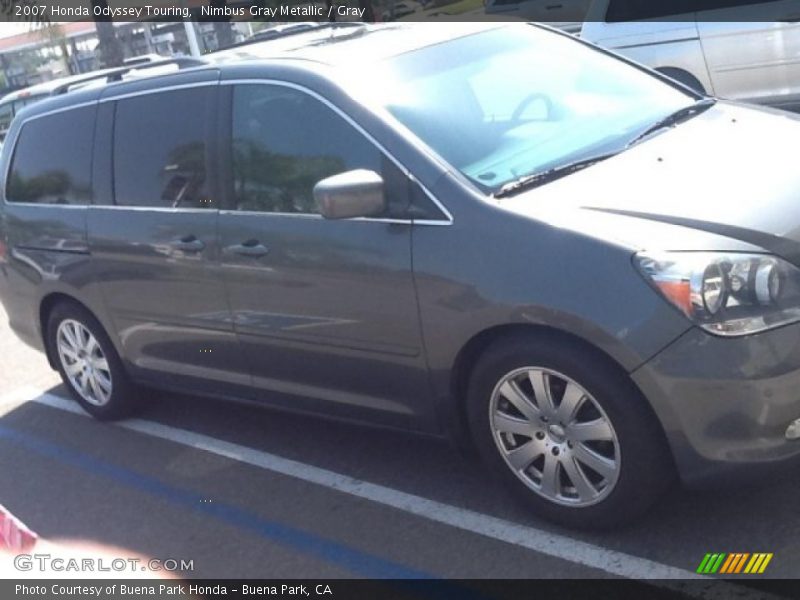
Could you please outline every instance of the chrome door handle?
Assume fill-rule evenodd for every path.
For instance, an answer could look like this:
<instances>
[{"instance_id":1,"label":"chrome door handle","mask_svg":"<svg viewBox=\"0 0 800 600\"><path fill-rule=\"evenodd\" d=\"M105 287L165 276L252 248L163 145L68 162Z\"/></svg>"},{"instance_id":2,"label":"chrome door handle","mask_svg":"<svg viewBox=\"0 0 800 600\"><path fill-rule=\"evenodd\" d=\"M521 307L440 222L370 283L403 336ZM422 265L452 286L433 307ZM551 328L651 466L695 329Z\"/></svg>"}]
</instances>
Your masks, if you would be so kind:
<instances>
[{"instance_id":1,"label":"chrome door handle","mask_svg":"<svg viewBox=\"0 0 800 600\"><path fill-rule=\"evenodd\" d=\"M233 245L226 247L226 252L253 258L259 258L266 255L269 251L268 248L256 240L249 240L240 244Z\"/></svg>"},{"instance_id":2,"label":"chrome door handle","mask_svg":"<svg viewBox=\"0 0 800 600\"><path fill-rule=\"evenodd\" d=\"M201 252L205 247L205 243L193 235L188 235L171 242L171 246L175 249L185 252Z\"/></svg>"}]
</instances>

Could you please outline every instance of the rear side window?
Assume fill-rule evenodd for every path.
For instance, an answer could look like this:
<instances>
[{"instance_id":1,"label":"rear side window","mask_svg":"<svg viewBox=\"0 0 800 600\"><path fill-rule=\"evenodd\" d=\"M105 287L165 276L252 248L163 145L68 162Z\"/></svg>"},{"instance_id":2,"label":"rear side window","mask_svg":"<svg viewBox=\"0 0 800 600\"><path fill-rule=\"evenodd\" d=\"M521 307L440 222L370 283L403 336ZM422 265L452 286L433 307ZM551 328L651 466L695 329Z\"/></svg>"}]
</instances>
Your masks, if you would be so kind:
<instances>
[{"instance_id":1,"label":"rear side window","mask_svg":"<svg viewBox=\"0 0 800 600\"><path fill-rule=\"evenodd\" d=\"M83 107L37 118L25 123L20 132L14 152L6 190L7 201L16 202L83 205L91 202L91 160L96 107Z\"/></svg>"},{"instance_id":2,"label":"rear side window","mask_svg":"<svg viewBox=\"0 0 800 600\"><path fill-rule=\"evenodd\" d=\"M206 150L207 131L210 125L207 111L212 88L194 88L145 95L121 100L117 102L114 130L113 158L115 204L126 206L181 208L206 208L211 206L207 191Z\"/></svg>"}]
</instances>

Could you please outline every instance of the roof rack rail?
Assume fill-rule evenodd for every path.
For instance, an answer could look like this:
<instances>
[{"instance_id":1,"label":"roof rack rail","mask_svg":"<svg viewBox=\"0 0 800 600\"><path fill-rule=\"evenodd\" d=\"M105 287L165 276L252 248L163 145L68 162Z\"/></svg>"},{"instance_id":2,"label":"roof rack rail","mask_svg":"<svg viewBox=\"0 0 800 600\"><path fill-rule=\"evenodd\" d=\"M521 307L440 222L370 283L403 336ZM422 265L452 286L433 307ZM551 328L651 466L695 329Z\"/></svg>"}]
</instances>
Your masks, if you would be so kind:
<instances>
[{"instance_id":1,"label":"roof rack rail","mask_svg":"<svg viewBox=\"0 0 800 600\"><path fill-rule=\"evenodd\" d=\"M132 71L136 71L172 65L177 65L180 69L208 65L207 61L198 58L181 56L157 61L153 61L129 65L95 74L87 73L85 77L71 80L55 88L51 91L51 95L59 95L69 92L71 88L96 80L100 80L105 79L107 83L122 81L123 76Z\"/></svg>"}]
</instances>

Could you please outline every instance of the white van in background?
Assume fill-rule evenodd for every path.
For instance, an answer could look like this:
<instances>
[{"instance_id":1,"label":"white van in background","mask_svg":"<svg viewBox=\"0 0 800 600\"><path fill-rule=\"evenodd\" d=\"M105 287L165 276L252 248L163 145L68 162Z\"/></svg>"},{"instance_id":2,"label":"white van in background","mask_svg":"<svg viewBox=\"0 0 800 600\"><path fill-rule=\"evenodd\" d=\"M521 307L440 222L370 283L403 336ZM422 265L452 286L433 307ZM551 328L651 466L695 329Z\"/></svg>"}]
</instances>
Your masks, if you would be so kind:
<instances>
[{"instance_id":1,"label":"white van in background","mask_svg":"<svg viewBox=\"0 0 800 600\"><path fill-rule=\"evenodd\" d=\"M506 17L513 17L528 21L544 22L552 26L567 30L576 32L580 30L580 25L585 19L590 6L591 0L484 0L486 14L499 15Z\"/></svg>"},{"instance_id":2,"label":"white van in background","mask_svg":"<svg viewBox=\"0 0 800 600\"><path fill-rule=\"evenodd\" d=\"M678 0L669 3L650 0L593 0L582 29L581 37L656 69L686 84L716 96L786 108L800 108L800 0Z\"/></svg>"}]
</instances>

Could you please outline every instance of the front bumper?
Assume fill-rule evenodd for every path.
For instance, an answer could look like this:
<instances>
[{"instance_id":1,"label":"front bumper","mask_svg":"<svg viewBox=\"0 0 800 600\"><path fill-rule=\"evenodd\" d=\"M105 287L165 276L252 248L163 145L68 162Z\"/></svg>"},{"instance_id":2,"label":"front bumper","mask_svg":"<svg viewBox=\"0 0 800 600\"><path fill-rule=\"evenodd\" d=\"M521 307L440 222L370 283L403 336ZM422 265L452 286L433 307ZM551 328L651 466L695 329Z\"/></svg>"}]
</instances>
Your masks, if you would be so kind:
<instances>
[{"instance_id":1,"label":"front bumper","mask_svg":"<svg viewBox=\"0 0 800 600\"><path fill-rule=\"evenodd\" d=\"M648 399L664 427L681 479L690 486L698 486L719 480L749 478L773 472L769 467L784 467L787 462L800 464L800 440L788 441L784 435L789 424L800 417L800 323L764 333L738 338L723 338L710 335L700 328L693 328L632 374L634 380Z\"/></svg>"}]
</instances>

